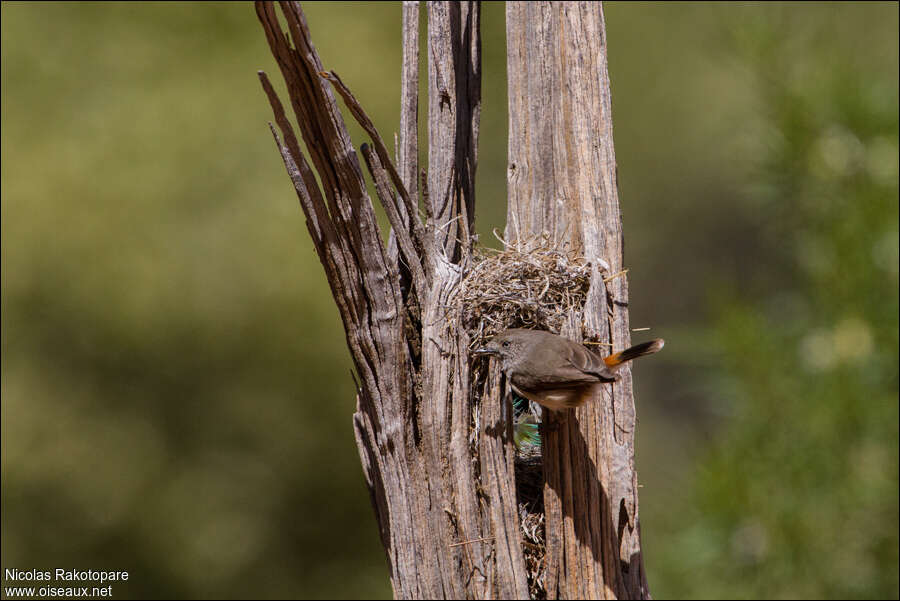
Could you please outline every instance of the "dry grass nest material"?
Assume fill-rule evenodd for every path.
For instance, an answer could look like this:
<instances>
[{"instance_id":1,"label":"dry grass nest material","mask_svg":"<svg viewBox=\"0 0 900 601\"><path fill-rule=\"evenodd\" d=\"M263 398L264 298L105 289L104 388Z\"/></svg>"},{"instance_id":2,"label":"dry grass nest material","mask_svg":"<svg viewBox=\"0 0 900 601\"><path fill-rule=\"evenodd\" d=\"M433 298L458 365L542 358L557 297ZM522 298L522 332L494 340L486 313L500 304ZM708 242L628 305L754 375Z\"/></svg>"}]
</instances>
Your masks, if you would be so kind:
<instances>
[{"instance_id":1,"label":"dry grass nest material","mask_svg":"<svg viewBox=\"0 0 900 601\"><path fill-rule=\"evenodd\" d=\"M461 283L459 293L456 298L461 315L463 327L467 330L473 344L480 345L488 338L506 329L518 327L547 330L558 334L573 310L582 310L586 301L591 275L591 265L582 257L553 248L544 242L525 253L511 247L501 251L477 248L472 257L472 265Z\"/></svg>"}]
</instances>

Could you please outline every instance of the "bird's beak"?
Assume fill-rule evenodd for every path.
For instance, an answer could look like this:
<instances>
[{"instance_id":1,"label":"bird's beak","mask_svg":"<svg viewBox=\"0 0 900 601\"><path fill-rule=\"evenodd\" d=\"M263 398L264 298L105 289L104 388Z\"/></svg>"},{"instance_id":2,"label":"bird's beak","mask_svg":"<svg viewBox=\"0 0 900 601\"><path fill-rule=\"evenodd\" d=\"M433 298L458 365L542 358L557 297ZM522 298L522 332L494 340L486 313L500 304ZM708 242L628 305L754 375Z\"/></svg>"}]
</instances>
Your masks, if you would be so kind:
<instances>
[{"instance_id":1,"label":"bird's beak","mask_svg":"<svg viewBox=\"0 0 900 601\"><path fill-rule=\"evenodd\" d=\"M480 348L472 351L471 353L474 355L499 355L499 351L493 349L487 348Z\"/></svg>"}]
</instances>

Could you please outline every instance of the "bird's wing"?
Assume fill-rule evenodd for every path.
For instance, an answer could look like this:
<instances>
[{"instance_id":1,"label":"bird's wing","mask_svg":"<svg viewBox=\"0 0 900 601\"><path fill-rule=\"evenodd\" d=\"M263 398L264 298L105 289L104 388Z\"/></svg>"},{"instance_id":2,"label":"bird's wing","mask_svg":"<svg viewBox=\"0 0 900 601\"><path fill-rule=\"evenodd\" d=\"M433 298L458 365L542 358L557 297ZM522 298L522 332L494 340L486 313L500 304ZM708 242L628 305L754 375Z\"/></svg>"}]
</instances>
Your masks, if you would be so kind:
<instances>
[{"instance_id":1,"label":"bird's wing","mask_svg":"<svg viewBox=\"0 0 900 601\"><path fill-rule=\"evenodd\" d=\"M541 373L539 377L526 370L520 371L512 374L512 383L520 388L532 390L567 388L577 388L596 383L601 380L596 376L585 372L567 362L556 366Z\"/></svg>"},{"instance_id":2,"label":"bird's wing","mask_svg":"<svg viewBox=\"0 0 900 601\"><path fill-rule=\"evenodd\" d=\"M604 381L611 381L615 379L614 371L609 368L601 357L586 348L582 345L571 342L567 347L566 359L571 368L577 370L583 374L587 374Z\"/></svg>"}]
</instances>

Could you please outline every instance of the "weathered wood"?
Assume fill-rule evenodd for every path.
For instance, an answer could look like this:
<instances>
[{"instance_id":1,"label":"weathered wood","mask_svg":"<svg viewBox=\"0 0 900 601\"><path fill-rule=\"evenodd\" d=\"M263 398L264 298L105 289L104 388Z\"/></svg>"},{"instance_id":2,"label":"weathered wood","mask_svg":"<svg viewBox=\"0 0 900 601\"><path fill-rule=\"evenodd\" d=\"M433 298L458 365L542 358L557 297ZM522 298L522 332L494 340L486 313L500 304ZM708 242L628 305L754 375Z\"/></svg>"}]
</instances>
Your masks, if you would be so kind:
<instances>
[{"instance_id":1,"label":"weathered wood","mask_svg":"<svg viewBox=\"0 0 900 601\"><path fill-rule=\"evenodd\" d=\"M600 2L507 2L507 34L509 94L508 214L506 240L524 245L545 233L554 244L585 256L592 264L592 285L583 315L574 315L562 334L580 342L584 338L611 343L616 351L630 346L627 281L623 274L604 283L602 276L622 271L622 233L617 192L604 19ZM548 598L650 598L641 553L634 448L635 417L630 366L616 383L603 387L599 398L574 411L556 415L545 411L544 452Z\"/></svg>"},{"instance_id":2,"label":"weathered wood","mask_svg":"<svg viewBox=\"0 0 900 601\"><path fill-rule=\"evenodd\" d=\"M444 247L446 256L457 263L463 255L463 247L468 247L474 231L475 174L481 105L480 8L478 2L428 2L428 59L429 90L428 121L429 126L428 185L432 206L436 221L438 243Z\"/></svg>"},{"instance_id":3,"label":"weathered wood","mask_svg":"<svg viewBox=\"0 0 900 601\"><path fill-rule=\"evenodd\" d=\"M281 30L272 2L256 2L256 10L287 87L299 137L265 74L259 75L281 133L271 130L293 184L342 320L359 381L354 431L397 598L528 598L529 590L516 492L510 399L502 396L500 374L493 364L473 378L469 354L470 339L457 312L449 311L469 264L474 228L474 190L480 110L480 11L478 2L430 2L428 6L428 170L418 182L418 2L402 3L404 55L401 76L401 124L393 162L381 136L350 90L333 71L324 70L298 2L280 2L289 35ZM595 3L510 3L508 11L510 94L510 203L507 239L522 243L533 233L548 232L559 245L567 244L593 262L592 283L585 311L573 313L562 333L576 339L610 340L618 348L628 345L627 287L623 276L604 282L603 275L621 269L621 243L601 9ZM547 415L544 439L547 560L546 591L551 598L648 597L640 551L633 455L634 414L628 370L622 381L603 389L602 398L571 415ZM334 89L372 141L360 149L391 227L388 246L383 244L360 163L336 103Z\"/></svg>"},{"instance_id":4,"label":"weathered wood","mask_svg":"<svg viewBox=\"0 0 900 601\"><path fill-rule=\"evenodd\" d=\"M407 441L413 438L407 399L410 391L408 355L403 335L405 309L402 304L397 275L386 259L373 209L356 155L327 82L319 74L323 68L312 44L303 14L296 2L281 5L293 40L293 46L280 28L272 3L258 2L255 8L286 83L303 140L322 183L321 189L299 148L296 137L273 90L262 74L261 78L287 145L278 144L296 190L343 322L347 339L361 381L354 423L362 460L379 521L383 543L391 556L392 571L412 576L397 582L399 596L427 595L429 583L415 574L425 547L415 526L425 512L419 495L411 493L417 486L415 464L407 455Z\"/></svg>"},{"instance_id":5,"label":"weathered wood","mask_svg":"<svg viewBox=\"0 0 900 601\"><path fill-rule=\"evenodd\" d=\"M429 105L429 181L437 192L429 196L423 182L426 222L419 215L417 180L418 7L415 2L403 4L404 53L401 122L395 166L371 120L338 75L323 69L298 2L280 3L291 38L280 30L273 3L257 2L257 12L288 89L303 144L313 165L308 165L293 127L265 74L260 75L283 139L272 131L305 215L309 230L341 314L353 360L360 377L354 426L361 461L372 498L397 598L469 598L528 597L514 487L512 439L508 436L508 414L493 404L481 410L482 394L473 395L469 364L469 339L456 316L447 313L467 262L474 214L474 183L480 99L479 8L476 2L437 2L429 4L429 96L440 101ZM360 149L392 228L388 249L382 243L358 159L335 102L332 86L373 141ZM498 396L499 374L491 373L487 391Z\"/></svg>"},{"instance_id":6,"label":"weathered wood","mask_svg":"<svg viewBox=\"0 0 900 601\"><path fill-rule=\"evenodd\" d=\"M397 147L397 163L401 178L411 198L416 199L415 204L418 208L418 97L419 75L419 1L405 0L402 4L402 51L400 128Z\"/></svg>"},{"instance_id":7,"label":"weathered wood","mask_svg":"<svg viewBox=\"0 0 900 601\"><path fill-rule=\"evenodd\" d=\"M406 0L402 4L402 50L400 128L399 134L395 134L395 152L397 169L409 198L406 204L399 207L400 218L407 224L409 211L418 211L418 121L419 46L419 2ZM391 262L400 274L400 286L405 295L409 293L412 276L409 269L399 258L399 251L395 232L392 227L388 243L388 255ZM411 331L415 329L410 323Z\"/></svg>"}]
</instances>

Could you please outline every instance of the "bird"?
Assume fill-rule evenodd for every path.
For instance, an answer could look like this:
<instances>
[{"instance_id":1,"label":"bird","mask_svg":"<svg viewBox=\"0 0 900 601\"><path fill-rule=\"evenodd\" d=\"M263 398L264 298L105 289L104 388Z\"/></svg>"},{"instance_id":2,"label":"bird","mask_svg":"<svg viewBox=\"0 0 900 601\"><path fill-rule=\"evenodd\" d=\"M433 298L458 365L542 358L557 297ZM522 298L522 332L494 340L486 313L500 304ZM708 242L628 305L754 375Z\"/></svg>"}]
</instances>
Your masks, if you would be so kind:
<instances>
[{"instance_id":1,"label":"bird","mask_svg":"<svg viewBox=\"0 0 900 601\"><path fill-rule=\"evenodd\" d=\"M635 358L655 353L664 347L664 339L656 339L636 345L617 353L602 357L582 345L547 331L515 328L506 330L496 335L483 347L471 352L477 356L495 356L499 358L501 367L515 393L552 410L558 411L581 406L591 397L596 386L614 381L621 366Z\"/></svg>"}]
</instances>

